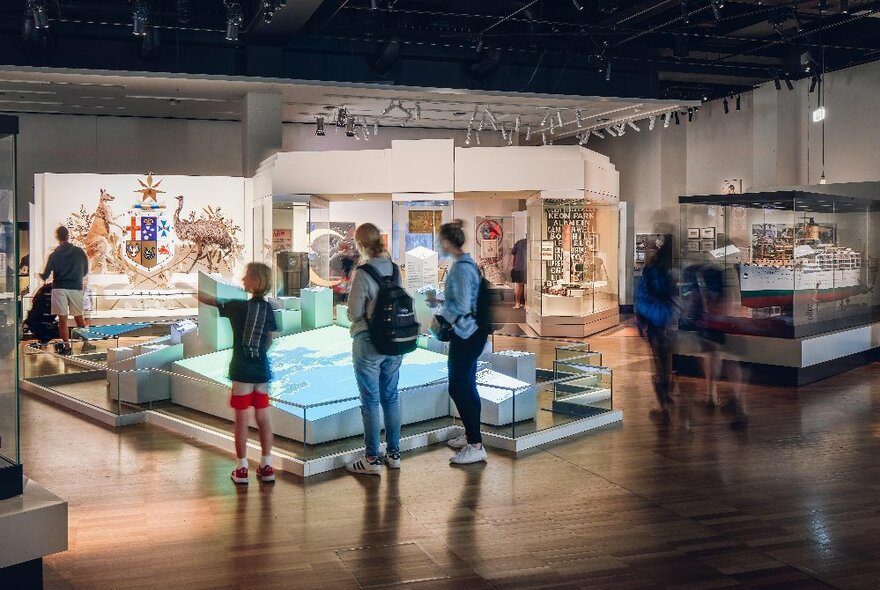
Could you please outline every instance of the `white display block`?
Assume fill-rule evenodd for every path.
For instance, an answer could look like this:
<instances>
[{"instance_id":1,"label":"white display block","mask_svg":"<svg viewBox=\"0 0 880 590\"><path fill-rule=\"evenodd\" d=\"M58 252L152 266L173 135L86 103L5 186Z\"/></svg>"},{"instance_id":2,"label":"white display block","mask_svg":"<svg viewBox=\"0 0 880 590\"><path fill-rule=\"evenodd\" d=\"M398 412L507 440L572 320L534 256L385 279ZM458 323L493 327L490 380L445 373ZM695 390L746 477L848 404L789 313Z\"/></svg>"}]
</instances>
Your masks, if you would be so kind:
<instances>
[{"instance_id":1,"label":"white display block","mask_svg":"<svg viewBox=\"0 0 880 590\"><path fill-rule=\"evenodd\" d=\"M506 350L492 353L490 361L493 369L503 374L525 382L531 384L536 384L537 356L533 353L511 350Z\"/></svg>"},{"instance_id":2,"label":"white display block","mask_svg":"<svg viewBox=\"0 0 880 590\"><path fill-rule=\"evenodd\" d=\"M406 278L404 288L411 293L415 293L420 288L436 284L438 276L439 264L438 254L432 250L421 246L405 252Z\"/></svg>"},{"instance_id":3,"label":"white display block","mask_svg":"<svg viewBox=\"0 0 880 590\"><path fill-rule=\"evenodd\" d=\"M302 331L302 312L298 310L283 309L273 311L279 334L285 336L293 334Z\"/></svg>"},{"instance_id":4,"label":"white display block","mask_svg":"<svg viewBox=\"0 0 880 590\"><path fill-rule=\"evenodd\" d=\"M23 494L0 501L0 568L4 568L68 550L68 503L29 479L25 479ZM12 588L4 583L1 587Z\"/></svg>"},{"instance_id":5,"label":"white display block","mask_svg":"<svg viewBox=\"0 0 880 590\"><path fill-rule=\"evenodd\" d=\"M121 353L114 356L113 363L108 353L108 392L111 399L136 404L142 404L171 398L170 382L165 371L171 368L172 363L183 359L184 347L183 343L173 345L146 345L141 348L141 354L124 358L125 349L116 349ZM162 372L148 370L162 368ZM133 353L133 349L127 349Z\"/></svg>"},{"instance_id":6,"label":"white display block","mask_svg":"<svg viewBox=\"0 0 880 590\"><path fill-rule=\"evenodd\" d=\"M496 426L503 426L516 422L533 419L537 412L537 389L528 383L492 370L483 370L478 373L477 380L477 387L481 402L481 423ZM454 416L459 417L458 410L454 408Z\"/></svg>"}]
</instances>

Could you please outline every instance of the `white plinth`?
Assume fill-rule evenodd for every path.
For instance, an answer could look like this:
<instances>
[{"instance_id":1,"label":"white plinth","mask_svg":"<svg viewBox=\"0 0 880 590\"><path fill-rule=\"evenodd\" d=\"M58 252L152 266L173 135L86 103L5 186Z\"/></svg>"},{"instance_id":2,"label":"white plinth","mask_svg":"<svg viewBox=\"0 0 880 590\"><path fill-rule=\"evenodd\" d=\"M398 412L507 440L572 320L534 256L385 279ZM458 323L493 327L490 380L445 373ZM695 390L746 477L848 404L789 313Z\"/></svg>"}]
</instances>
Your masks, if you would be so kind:
<instances>
[{"instance_id":1,"label":"white plinth","mask_svg":"<svg viewBox=\"0 0 880 590\"><path fill-rule=\"evenodd\" d=\"M526 382L508 376L492 370L483 370L478 375L478 390L481 400L481 423L496 426L504 426L512 423L531 419L535 417L537 410L537 389ZM453 415L459 416L456 408Z\"/></svg>"},{"instance_id":2,"label":"white plinth","mask_svg":"<svg viewBox=\"0 0 880 590\"><path fill-rule=\"evenodd\" d=\"M436 284L438 275L439 261L437 253L425 247L420 246L405 253L406 276L405 281L405 288L411 293L425 286Z\"/></svg>"},{"instance_id":3,"label":"white plinth","mask_svg":"<svg viewBox=\"0 0 880 590\"><path fill-rule=\"evenodd\" d=\"M501 373L530 384L535 384L536 380L537 358L534 353L510 350L491 353L490 361L493 369Z\"/></svg>"},{"instance_id":4,"label":"white plinth","mask_svg":"<svg viewBox=\"0 0 880 590\"><path fill-rule=\"evenodd\" d=\"M25 479L23 495L0 501L0 569L67 550L68 546L68 503L30 480Z\"/></svg>"}]
</instances>

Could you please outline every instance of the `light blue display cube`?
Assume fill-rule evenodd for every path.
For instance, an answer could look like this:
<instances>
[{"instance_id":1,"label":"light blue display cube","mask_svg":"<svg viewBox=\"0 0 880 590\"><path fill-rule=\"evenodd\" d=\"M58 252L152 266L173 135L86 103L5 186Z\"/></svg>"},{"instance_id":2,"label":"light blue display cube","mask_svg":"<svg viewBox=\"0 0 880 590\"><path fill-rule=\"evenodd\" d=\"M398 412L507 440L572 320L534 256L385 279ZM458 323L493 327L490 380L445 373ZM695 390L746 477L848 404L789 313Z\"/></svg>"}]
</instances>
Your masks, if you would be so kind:
<instances>
[{"instance_id":1,"label":"light blue display cube","mask_svg":"<svg viewBox=\"0 0 880 590\"><path fill-rule=\"evenodd\" d=\"M348 318L348 306L343 304L338 304L336 307L336 316L335 321L338 326L346 328L350 328L352 323Z\"/></svg>"},{"instance_id":2,"label":"light blue display cube","mask_svg":"<svg viewBox=\"0 0 880 590\"><path fill-rule=\"evenodd\" d=\"M301 301L300 297L292 297L279 297L278 299L281 303L283 305L283 309L288 310L301 310Z\"/></svg>"},{"instance_id":3,"label":"light blue display cube","mask_svg":"<svg viewBox=\"0 0 880 590\"><path fill-rule=\"evenodd\" d=\"M301 290L302 324L303 330L312 330L333 325L333 293L331 289L320 287L315 288L309 288Z\"/></svg>"},{"instance_id":4,"label":"light blue display cube","mask_svg":"<svg viewBox=\"0 0 880 590\"><path fill-rule=\"evenodd\" d=\"M294 334L302 331L302 312L298 310L282 309L284 310L274 310L274 315L279 333L283 336Z\"/></svg>"},{"instance_id":5,"label":"light blue display cube","mask_svg":"<svg viewBox=\"0 0 880 590\"><path fill-rule=\"evenodd\" d=\"M200 341L203 347L203 353L227 349L232 347L232 330L229 320L220 316L217 307L200 303L198 312ZM246 300L248 296L242 287L232 284L219 277L200 272L198 280L199 292L217 300Z\"/></svg>"}]
</instances>

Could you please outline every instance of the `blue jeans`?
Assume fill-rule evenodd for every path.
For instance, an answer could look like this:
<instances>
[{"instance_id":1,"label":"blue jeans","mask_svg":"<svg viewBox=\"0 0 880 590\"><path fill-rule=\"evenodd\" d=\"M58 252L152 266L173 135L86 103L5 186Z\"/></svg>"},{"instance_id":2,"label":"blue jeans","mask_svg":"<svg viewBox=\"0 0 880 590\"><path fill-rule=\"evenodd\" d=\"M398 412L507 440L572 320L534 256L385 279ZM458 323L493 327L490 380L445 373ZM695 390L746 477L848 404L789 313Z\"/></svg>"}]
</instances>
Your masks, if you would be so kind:
<instances>
[{"instance_id":1,"label":"blue jeans","mask_svg":"<svg viewBox=\"0 0 880 590\"><path fill-rule=\"evenodd\" d=\"M365 454L370 457L379 455L379 438L381 426L380 406L384 417L385 433L388 454L399 453L401 418L401 412L398 393L399 368L402 362L402 356L388 356L378 353L373 345L367 332L361 332L354 337L353 346L353 363L361 401L361 410L364 426Z\"/></svg>"}]
</instances>

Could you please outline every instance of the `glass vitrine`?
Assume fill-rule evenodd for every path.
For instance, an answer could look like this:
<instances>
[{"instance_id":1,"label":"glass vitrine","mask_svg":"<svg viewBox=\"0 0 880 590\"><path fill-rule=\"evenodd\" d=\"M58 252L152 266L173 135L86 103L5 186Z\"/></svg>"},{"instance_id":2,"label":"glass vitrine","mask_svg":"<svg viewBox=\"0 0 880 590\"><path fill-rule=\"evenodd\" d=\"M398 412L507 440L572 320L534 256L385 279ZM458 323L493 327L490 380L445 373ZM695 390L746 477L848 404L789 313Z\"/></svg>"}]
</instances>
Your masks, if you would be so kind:
<instances>
[{"instance_id":1,"label":"glass vitrine","mask_svg":"<svg viewBox=\"0 0 880 590\"><path fill-rule=\"evenodd\" d=\"M20 494L22 490L22 476L20 460L19 429L18 346L19 342L18 262L16 183L15 167L16 153L17 117L0 116L0 270L0 361L0 500Z\"/></svg>"},{"instance_id":2,"label":"glass vitrine","mask_svg":"<svg viewBox=\"0 0 880 590\"><path fill-rule=\"evenodd\" d=\"M411 293L424 288L436 288L441 284L450 261L441 255L439 241L440 226L453 220L453 200L403 200L395 198L392 204L392 239L391 251L393 260L402 267L405 286Z\"/></svg>"},{"instance_id":3,"label":"glass vitrine","mask_svg":"<svg viewBox=\"0 0 880 590\"><path fill-rule=\"evenodd\" d=\"M878 267L878 240L876 227L880 206L872 200L795 191L681 198L681 257L682 283L687 295L695 290L688 288L701 267L712 265L723 278L725 327L728 332L795 338L867 323L878 316L880 297L876 290Z\"/></svg>"},{"instance_id":4,"label":"glass vitrine","mask_svg":"<svg viewBox=\"0 0 880 590\"><path fill-rule=\"evenodd\" d=\"M619 320L618 287L618 209L616 205L590 202L582 198L547 198L535 195L528 203L528 217L527 322L539 335L582 337L615 325Z\"/></svg>"}]
</instances>

